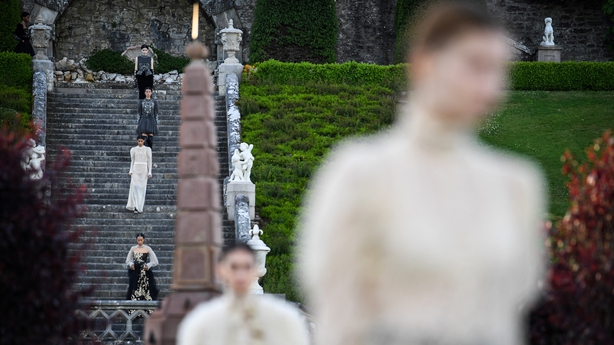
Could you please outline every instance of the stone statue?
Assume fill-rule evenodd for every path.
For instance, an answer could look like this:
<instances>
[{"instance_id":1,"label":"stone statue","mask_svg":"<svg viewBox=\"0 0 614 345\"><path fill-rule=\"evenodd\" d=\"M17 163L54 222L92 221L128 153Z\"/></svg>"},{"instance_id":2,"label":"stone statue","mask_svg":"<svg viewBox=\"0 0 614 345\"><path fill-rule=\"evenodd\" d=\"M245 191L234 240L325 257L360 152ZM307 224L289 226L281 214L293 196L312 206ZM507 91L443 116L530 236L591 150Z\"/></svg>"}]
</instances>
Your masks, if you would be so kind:
<instances>
[{"instance_id":1,"label":"stone statue","mask_svg":"<svg viewBox=\"0 0 614 345\"><path fill-rule=\"evenodd\" d=\"M223 50L229 55L224 61L224 63L229 64L238 64L239 60L235 56L236 52L240 51L240 45L242 41L242 31L234 28L232 18L228 22L228 27L220 31L221 37L221 41L223 45Z\"/></svg>"},{"instance_id":2,"label":"stone statue","mask_svg":"<svg viewBox=\"0 0 614 345\"><path fill-rule=\"evenodd\" d=\"M45 153L46 151L44 146L38 145L36 143L33 139L29 140L30 147L27 152L27 155L22 165L24 169L29 169L31 172L30 178L34 179L41 179L43 176L43 162L45 159Z\"/></svg>"},{"instance_id":3,"label":"stone statue","mask_svg":"<svg viewBox=\"0 0 614 345\"><path fill-rule=\"evenodd\" d=\"M235 149L235 150L232 157L232 163L233 171L230 177L230 182L235 181L240 181L244 180L243 169L243 165L241 161L241 156L238 149Z\"/></svg>"},{"instance_id":4,"label":"stone statue","mask_svg":"<svg viewBox=\"0 0 614 345\"><path fill-rule=\"evenodd\" d=\"M39 15L36 20L36 24L29 28L31 36L32 42L32 46L36 49L37 53L33 58L35 60L49 60L48 56L46 55L49 44L51 37L51 27L43 23L43 19L41 15Z\"/></svg>"},{"instance_id":5,"label":"stone statue","mask_svg":"<svg viewBox=\"0 0 614 345\"><path fill-rule=\"evenodd\" d=\"M253 165L254 157L251 152L253 148L253 144L241 143L239 147L241 151L241 156L243 164L243 170L244 180L251 182L250 175L251 177L251 170Z\"/></svg>"},{"instance_id":6,"label":"stone statue","mask_svg":"<svg viewBox=\"0 0 614 345\"><path fill-rule=\"evenodd\" d=\"M253 148L253 144L242 143L239 145L239 149L235 149L231 160L233 171L230 177L230 182L237 181L246 181L251 182L250 178L251 174L251 170L253 165L254 157L251 152Z\"/></svg>"},{"instance_id":7,"label":"stone statue","mask_svg":"<svg viewBox=\"0 0 614 345\"><path fill-rule=\"evenodd\" d=\"M545 18L545 23L546 25L544 33L543 40L540 45L545 46L553 46L555 45L554 40L554 33L552 25L552 18L548 17L549 18Z\"/></svg>"}]
</instances>

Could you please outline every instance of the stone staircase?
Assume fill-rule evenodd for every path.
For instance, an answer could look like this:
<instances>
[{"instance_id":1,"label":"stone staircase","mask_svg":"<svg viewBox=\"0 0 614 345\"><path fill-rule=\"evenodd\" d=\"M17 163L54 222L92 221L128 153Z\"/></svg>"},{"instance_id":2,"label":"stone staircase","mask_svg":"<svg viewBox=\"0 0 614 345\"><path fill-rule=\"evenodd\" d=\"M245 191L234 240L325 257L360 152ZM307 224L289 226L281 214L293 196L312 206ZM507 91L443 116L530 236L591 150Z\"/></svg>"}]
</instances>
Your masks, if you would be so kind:
<instances>
[{"instance_id":1,"label":"stone staircase","mask_svg":"<svg viewBox=\"0 0 614 345\"><path fill-rule=\"evenodd\" d=\"M136 90L123 85L105 85L92 88L90 84L59 85L48 97L47 128L48 159L53 160L61 146L70 150L72 159L68 174L69 183L73 185L86 185L88 193L85 203L87 210L83 217L75 220L73 226L82 228L85 232L81 239L91 245L82 255L86 268L78 287L93 285L97 288L92 298L124 300L127 287L127 274L123 264L130 247L135 244L135 233L143 232L147 237L146 242L157 254L160 264L154 271L162 299L170 292L174 243L174 222L176 213L177 157L179 150L180 101L181 93L178 87L163 86L157 89L154 96L159 104L160 134L154 138L153 153L153 176L148 183L144 213L136 215L125 209L130 183L129 170L130 160L129 149L137 144L135 139L137 95ZM220 161L220 184L228 171L225 99L216 95L216 124L218 128L218 153ZM234 224L223 214L224 239L227 243L234 240Z\"/></svg>"}]
</instances>

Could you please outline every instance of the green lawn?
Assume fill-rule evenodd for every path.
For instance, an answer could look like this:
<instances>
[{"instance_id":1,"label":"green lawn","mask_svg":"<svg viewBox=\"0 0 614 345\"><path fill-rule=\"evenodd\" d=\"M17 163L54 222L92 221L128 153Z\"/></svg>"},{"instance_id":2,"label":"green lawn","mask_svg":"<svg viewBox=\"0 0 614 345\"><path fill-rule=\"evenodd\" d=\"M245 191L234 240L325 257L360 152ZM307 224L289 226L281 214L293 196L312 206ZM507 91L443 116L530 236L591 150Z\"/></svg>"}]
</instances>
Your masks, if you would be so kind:
<instances>
[{"instance_id":1,"label":"green lawn","mask_svg":"<svg viewBox=\"0 0 614 345\"><path fill-rule=\"evenodd\" d=\"M561 156L567 148L582 161L584 157L584 149L588 146L607 129L614 129L614 92L580 92L576 91L560 92L536 91L517 91L511 93L509 99L499 112L493 117L481 132L482 139L492 145L532 157L540 164L546 175L550 197L550 216L555 219L563 216L566 211L568 203L564 177L561 173Z\"/></svg>"},{"instance_id":2,"label":"green lawn","mask_svg":"<svg viewBox=\"0 0 614 345\"><path fill-rule=\"evenodd\" d=\"M290 300L301 301L300 291L292 279L293 252L295 241L294 233L297 217L305 190L312 175L331 146L346 137L372 133L391 125L396 107L397 92L381 86L307 83L302 85L259 84L255 86L245 82L241 86L240 108L242 115L243 140L254 145L255 162L252 177L257 186L256 208L263 221L264 241L272 248L267 261L268 272L263 280L264 290L273 293L285 293ZM480 137L489 144L530 156L542 166L548 179L551 218L562 217L567 207L567 199L560 158L567 148L583 159L583 150L608 128L614 128L614 92L568 92L516 91L511 93L508 102L482 127Z\"/></svg>"}]
</instances>

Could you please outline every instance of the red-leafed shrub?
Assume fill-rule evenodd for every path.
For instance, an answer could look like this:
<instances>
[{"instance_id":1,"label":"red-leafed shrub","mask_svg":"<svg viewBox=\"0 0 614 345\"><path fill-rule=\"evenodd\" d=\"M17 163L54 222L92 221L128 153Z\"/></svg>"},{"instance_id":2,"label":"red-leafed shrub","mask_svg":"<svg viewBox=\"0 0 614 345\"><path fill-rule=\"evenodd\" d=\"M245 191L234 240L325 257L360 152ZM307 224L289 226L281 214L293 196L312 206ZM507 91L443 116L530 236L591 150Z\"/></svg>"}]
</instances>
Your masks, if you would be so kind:
<instances>
[{"instance_id":1,"label":"red-leafed shrub","mask_svg":"<svg viewBox=\"0 0 614 345\"><path fill-rule=\"evenodd\" d=\"M81 268L78 256L69 251L69 244L77 242L80 231L68 231L71 220L81 212L79 205L84 196L85 188L70 189L62 186L54 186L54 193L58 193L59 197L50 198L51 185L56 183L69 164L69 154L60 154L53 164L48 164L44 177L39 180L30 179L30 168L23 169L22 163L28 151L28 137L22 133L11 132L5 127L0 130L0 344L61 344L84 327L84 321L75 317L75 311L79 306L79 299L88 295L90 291L77 291L72 289Z\"/></svg>"},{"instance_id":2,"label":"red-leafed shrub","mask_svg":"<svg viewBox=\"0 0 614 345\"><path fill-rule=\"evenodd\" d=\"M552 256L552 264L548 279L549 287L544 301L533 311L531 319L531 344L564 345L605 345L614 344L614 151L614 136L609 130L590 147L586 150L588 161L580 164L568 151L563 157L563 173L569 177L568 187L571 204L567 213L557 226L551 230L549 242Z\"/></svg>"}]
</instances>

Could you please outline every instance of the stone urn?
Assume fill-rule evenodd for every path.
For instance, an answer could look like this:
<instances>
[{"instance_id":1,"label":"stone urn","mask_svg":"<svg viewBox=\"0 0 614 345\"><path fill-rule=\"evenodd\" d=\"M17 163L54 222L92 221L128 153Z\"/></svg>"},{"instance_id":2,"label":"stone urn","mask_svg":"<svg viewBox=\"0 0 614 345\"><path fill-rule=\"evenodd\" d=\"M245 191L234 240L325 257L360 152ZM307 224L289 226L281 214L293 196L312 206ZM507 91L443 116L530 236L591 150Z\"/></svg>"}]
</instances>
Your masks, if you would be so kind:
<instances>
[{"instance_id":1,"label":"stone urn","mask_svg":"<svg viewBox=\"0 0 614 345\"><path fill-rule=\"evenodd\" d=\"M240 64L239 60L235 56L236 52L240 51L240 45L242 41L242 31L238 29L234 28L232 19L230 19L228 23L228 27L220 31L221 37L221 41L223 45L223 50L227 53L227 57L224 61L224 63L229 64Z\"/></svg>"},{"instance_id":2,"label":"stone urn","mask_svg":"<svg viewBox=\"0 0 614 345\"><path fill-rule=\"evenodd\" d=\"M33 60L49 60L47 53L51 36L51 27L43 23L43 18L40 14L36 20L36 24L30 27L31 44L36 51L36 54L33 58Z\"/></svg>"},{"instance_id":3,"label":"stone urn","mask_svg":"<svg viewBox=\"0 0 614 345\"><path fill-rule=\"evenodd\" d=\"M266 257L270 249L260 238L259 236L263 234L263 231L259 229L258 225L255 225L253 229L249 232L252 237L247 243L254 251L256 255L257 274L252 283L250 287L251 293L256 294L263 294L264 292L262 286L260 286L259 281L262 277L266 274L267 270L265 266L266 261Z\"/></svg>"}]
</instances>

